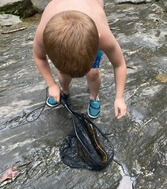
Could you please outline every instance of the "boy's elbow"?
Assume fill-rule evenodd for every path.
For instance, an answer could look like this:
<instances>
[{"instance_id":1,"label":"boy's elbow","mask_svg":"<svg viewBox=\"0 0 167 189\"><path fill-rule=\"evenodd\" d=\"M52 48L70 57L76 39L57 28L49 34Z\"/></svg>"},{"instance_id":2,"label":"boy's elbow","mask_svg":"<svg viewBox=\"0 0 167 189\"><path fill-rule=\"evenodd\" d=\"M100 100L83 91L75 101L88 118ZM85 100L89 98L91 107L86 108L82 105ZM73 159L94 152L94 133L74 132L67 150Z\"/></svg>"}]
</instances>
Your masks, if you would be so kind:
<instances>
[{"instance_id":1,"label":"boy's elbow","mask_svg":"<svg viewBox=\"0 0 167 189\"><path fill-rule=\"evenodd\" d=\"M125 59L121 50L122 49L116 49L118 50L114 49L112 51L108 52L107 56L109 59L114 68L122 67L126 67L126 64Z\"/></svg>"},{"instance_id":2,"label":"boy's elbow","mask_svg":"<svg viewBox=\"0 0 167 189\"><path fill-rule=\"evenodd\" d=\"M41 49L40 51L40 48L35 45L33 47L33 56L34 60L46 60L46 53Z\"/></svg>"}]
</instances>

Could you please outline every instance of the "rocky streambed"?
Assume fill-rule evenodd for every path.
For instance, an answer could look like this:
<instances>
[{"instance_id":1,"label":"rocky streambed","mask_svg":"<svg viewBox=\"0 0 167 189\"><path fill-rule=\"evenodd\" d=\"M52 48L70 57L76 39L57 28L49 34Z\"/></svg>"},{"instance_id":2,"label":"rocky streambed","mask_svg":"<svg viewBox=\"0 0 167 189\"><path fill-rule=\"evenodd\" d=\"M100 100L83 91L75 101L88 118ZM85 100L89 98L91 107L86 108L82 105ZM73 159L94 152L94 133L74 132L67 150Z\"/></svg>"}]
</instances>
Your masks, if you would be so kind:
<instances>
[{"instance_id":1,"label":"rocky streambed","mask_svg":"<svg viewBox=\"0 0 167 189\"><path fill-rule=\"evenodd\" d=\"M93 172L86 170L71 169L61 162L59 154L59 147L63 139L69 132L72 128L71 121L66 111L61 106L55 109L45 108L40 117L36 119L40 112L45 100L46 90L46 86L34 65L32 55L32 47L34 34L39 20L38 16L30 19L15 28L2 28L0 36L0 74L1 78L0 83L0 178L6 170L14 165L18 167L19 173L13 181L6 181L0 184L0 188L22 188L31 189L35 188L56 189L129 189L133 188L140 189L163 189L167 188L166 148L167 102L167 17L166 10L160 1L153 1L149 3L141 3L137 4L125 3L118 4L107 0L105 6L109 24L114 35L115 35L121 46L126 59L128 71L127 78L127 83L125 91L125 97L128 108L128 112L126 117L119 121L115 120L113 109L114 96L115 94L113 72L112 68L107 58L103 56L100 70L102 77L102 85L100 91L100 96L102 107L101 116L95 121L98 125L105 133L109 133L115 149L115 159L109 167L101 172ZM87 90L86 79L76 79L72 82L70 102L71 105L76 111L85 112L89 97ZM24 29L19 31L19 27ZM9 32L17 29L17 31ZM55 71L53 70L56 79Z\"/></svg>"}]
</instances>

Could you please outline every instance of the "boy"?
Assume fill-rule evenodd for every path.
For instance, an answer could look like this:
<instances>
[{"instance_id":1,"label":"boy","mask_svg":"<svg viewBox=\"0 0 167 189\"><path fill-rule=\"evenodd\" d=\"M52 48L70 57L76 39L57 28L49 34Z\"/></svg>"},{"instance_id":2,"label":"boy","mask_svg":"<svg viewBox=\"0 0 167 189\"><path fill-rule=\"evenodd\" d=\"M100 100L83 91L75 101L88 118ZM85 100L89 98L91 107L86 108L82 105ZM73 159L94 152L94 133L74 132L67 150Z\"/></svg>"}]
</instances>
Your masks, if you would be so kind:
<instances>
[{"instance_id":1,"label":"boy","mask_svg":"<svg viewBox=\"0 0 167 189\"><path fill-rule=\"evenodd\" d=\"M34 39L33 52L35 63L41 74L45 80L49 88L49 97L46 102L51 108L59 105L61 89L66 98L68 98L70 90L69 85L72 79L76 77L82 77L86 75L90 95L90 99L87 111L88 115L92 118L97 118L100 113L100 103L98 96L101 80L98 68L99 66L102 50L107 56L112 64L114 69L116 89L116 97L114 105L115 115L118 119L126 114L126 105L123 98L126 76L126 64L119 45L110 30L105 13L103 9L103 0L52 0L47 6L44 11ZM57 69L57 73L61 88L55 81L53 77L47 60L46 55L49 57Z\"/></svg>"}]
</instances>

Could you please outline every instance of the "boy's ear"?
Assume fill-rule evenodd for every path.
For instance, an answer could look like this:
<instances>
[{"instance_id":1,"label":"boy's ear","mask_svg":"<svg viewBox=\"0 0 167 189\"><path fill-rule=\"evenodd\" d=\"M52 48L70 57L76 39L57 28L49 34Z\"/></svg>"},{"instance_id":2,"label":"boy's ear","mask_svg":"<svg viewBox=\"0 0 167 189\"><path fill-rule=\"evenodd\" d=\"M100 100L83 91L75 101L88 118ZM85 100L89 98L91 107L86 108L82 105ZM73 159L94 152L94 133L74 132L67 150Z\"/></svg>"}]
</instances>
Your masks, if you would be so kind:
<instances>
[{"instance_id":1,"label":"boy's ear","mask_svg":"<svg viewBox=\"0 0 167 189\"><path fill-rule=\"evenodd\" d=\"M99 33L99 39L101 35L99 32L98 35Z\"/></svg>"}]
</instances>

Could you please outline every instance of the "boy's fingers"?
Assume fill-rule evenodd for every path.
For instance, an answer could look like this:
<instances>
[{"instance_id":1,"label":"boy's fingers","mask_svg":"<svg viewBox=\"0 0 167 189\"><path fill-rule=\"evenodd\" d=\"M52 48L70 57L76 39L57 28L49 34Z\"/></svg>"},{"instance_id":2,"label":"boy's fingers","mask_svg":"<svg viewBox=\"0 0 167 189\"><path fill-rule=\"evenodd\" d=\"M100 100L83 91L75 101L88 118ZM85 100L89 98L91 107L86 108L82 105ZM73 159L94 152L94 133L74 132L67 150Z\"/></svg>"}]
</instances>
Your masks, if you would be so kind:
<instances>
[{"instance_id":1,"label":"boy's fingers","mask_svg":"<svg viewBox=\"0 0 167 189\"><path fill-rule=\"evenodd\" d=\"M117 119L119 119L123 116L121 114L117 116Z\"/></svg>"},{"instance_id":2,"label":"boy's fingers","mask_svg":"<svg viewBox=\"0 0 167 189\"><path fill-rule=\"evenodd\" d=\"M117 118L118 114L118 108L115 108L115 115Z\"/></svg>"},{"instance_id":3,"label":"boy's fingers","mask_svg":"<svg viewBox=\"0 0 167 189\"><path fill-rule=\"evenodd\" d=\"M115 114L115 116L118 118L116 119L120 119L122 116L121 110L118 108L117 107Z\"/></svg>"},{"instance_id":4,"label":"boy's fingers","mask_svg":"<svg viewBox=\"0 0 167 189\"><path fill-rule=\"evenodd\" d=\"M117 117L119 119L124 116L126 115L126 110L124 109L123 111L122 109Z\"/></svg>"},{"instance_id":5,"label":"boy's fingers","mask_svg":"<svg viewBox=\"0 0 167 189\"><path fill-rule=\"evenodd\" d=\"M60 101L60 97L54 97L54 100L59 103Z\"/></svg>"},{"instance_id":6,"label":"boy's fingers","mask_svg":"<svg viewBox=\"0 0 167 189\"><path fill-rule=\"evenodd\" d=\"M61 96L57 97L57 101L59 104L60 100L60 97Z\"/></svg>"},{"instance_id":7,"label":"boy's fingers","mask_svg":"<svg viewBox=\"0 0 167 189\"><path fill-rule=\"evenodd\" d=\"M55 102L57 102L57 98L55 97L53 97Z\"/></svg>"}]
</instances>

